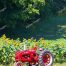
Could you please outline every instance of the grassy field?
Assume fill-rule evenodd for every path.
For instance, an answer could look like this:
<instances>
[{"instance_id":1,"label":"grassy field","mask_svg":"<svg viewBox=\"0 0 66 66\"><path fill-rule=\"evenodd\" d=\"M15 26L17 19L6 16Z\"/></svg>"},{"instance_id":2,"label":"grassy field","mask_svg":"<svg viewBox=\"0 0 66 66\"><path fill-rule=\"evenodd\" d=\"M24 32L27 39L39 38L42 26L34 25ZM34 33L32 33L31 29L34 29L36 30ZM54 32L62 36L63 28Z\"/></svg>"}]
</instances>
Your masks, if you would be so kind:
<instances>
[{"instance_id":1,"label":"grassy field","mask_svg":"<svg viewBox=\"0 0 66 66\"><path fill-rule=\"evenodd\" d=\"M53 64L53 66L66 66L66 63L61 63L63 64L55 63L57 64ZM9 65L5 65L8 66L14 66L11 64ZM4 65L0 65L1 66L6 66Z\"/></svg>"},{"instance_id":2,"label":"grassy field","mask_svg":"<svg viewBox=\"0 0 66 66\"><path fill-rule=\"evenodd\" d=\"M66 63L61 64L57 63L57 64L52 65L54 66L66 66Z\"/></svg>"}]
</instances>

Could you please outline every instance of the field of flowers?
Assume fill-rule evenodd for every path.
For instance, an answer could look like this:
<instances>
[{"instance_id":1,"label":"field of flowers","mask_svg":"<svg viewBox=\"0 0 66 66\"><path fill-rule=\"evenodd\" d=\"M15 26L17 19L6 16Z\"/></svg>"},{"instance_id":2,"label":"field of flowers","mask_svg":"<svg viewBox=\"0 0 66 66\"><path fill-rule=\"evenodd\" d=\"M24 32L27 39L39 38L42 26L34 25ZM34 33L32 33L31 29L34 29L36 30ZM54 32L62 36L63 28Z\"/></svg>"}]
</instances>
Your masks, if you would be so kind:
<instances>
[{"instance_id":1,"label":"field of flowers","mask_svg":"<svg viewBox=\"0 0 66 66\"><path fill-rule=\"evenodd\" d=\"M18 50L23 50L24 49L24 45L26 45L26 49L31 49L35 47L39 48L43 48L49 50L53 53L54 57L54 62L60 62L58 63L65 62L66 61L65 57L66 59L66 40L62 38L61 39L53 40L46 40L43 38L41 38L38 40L32 38L30 39L24 39L21 41L20 42L19 38L15 40L8 38L4 35L1 37L0 38L0 64L9 64L15 61L15 57L14 59L15 55L15 52Z\"/></svg>"}]
</instances>

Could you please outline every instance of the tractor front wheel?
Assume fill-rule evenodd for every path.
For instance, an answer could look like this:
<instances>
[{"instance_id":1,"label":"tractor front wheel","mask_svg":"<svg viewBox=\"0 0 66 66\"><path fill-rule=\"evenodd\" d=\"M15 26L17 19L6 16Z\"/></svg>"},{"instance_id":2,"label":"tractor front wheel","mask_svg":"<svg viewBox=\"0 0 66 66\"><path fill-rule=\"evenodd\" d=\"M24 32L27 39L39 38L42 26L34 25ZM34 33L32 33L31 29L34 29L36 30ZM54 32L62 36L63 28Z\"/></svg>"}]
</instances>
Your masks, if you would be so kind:
<instances>
[{"instance_id":1,"label":"tractor front wheel","mask_svg":"<svg viewBox=\"0 0 66 66\"><path fill-rule=\"evenodd\" d=\"M14 65L15 66L23 66L22 62L18 61L19 62L15 62Z\"/></svg>"},{"instance_id":2,"label":"tractor front wheel","mask_svg":"<svg viewBox=\"0 0 66 66\"><path fill-rule=\"evenodd\" d=\"M54 58L53 57L52 53L46 50L44 50L44 52L43 50L39 56L39 62L40 66L52 66Z\"/></svg>"}]
</instances>

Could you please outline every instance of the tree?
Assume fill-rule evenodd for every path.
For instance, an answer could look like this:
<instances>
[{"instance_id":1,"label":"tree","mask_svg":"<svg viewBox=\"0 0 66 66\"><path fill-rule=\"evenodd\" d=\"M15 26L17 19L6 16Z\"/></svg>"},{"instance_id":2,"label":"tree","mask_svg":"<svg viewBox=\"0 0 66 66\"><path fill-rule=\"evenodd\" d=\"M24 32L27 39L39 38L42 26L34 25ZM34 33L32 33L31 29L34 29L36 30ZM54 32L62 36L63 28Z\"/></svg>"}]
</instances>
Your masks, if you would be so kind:
<instances>
[{"instance_id":1,"label":"tree","mask_svg":"<svg viewBox=\"0 0 66 66\"><path fill-rule=\"evenodd\" d=\"M58 15L58 11L61 11L62 9L62 11L66 9L65 6L66 8L66 0L45 0L45 5L43 10L42 8L41 15L44 19L47 15L47 17L53 15Z\"/></svg>"},{"instance_id":2,"label":"tree","mask_svg":"<svg viewBox=\"0 0 66 66\"><path fill-rule=\"evenodd\" d=\"M40 14L40 8L44 6L45 6L45 0L3 0L5 1L1 0L0 1L0 28L1 26L4 27L2 26L7 25L7 27L13 27L14 28L17 24L18 26L18 22L20 25L19 26L24 24L25 25L30 23L38 18L39 18Z\"/></svg>"},{"instance_id":3,"label":"tree","mask_svg":"<svg viewBox=\"0 0 66 66\"><path fill-rule=\"evenodd\" d=\"M2 30L2 27L6 26L9 27L15 28L15 26L24 26L30 24L39 18L43 18L41 17L45 18L46 16L50 16L51 14L55 15L53 14L57 14L57 12L61 10L65 7L66 7L66 0L3 0L5 1L1 0L0 1L0 26Z\"/></svg>"}]
</instances>

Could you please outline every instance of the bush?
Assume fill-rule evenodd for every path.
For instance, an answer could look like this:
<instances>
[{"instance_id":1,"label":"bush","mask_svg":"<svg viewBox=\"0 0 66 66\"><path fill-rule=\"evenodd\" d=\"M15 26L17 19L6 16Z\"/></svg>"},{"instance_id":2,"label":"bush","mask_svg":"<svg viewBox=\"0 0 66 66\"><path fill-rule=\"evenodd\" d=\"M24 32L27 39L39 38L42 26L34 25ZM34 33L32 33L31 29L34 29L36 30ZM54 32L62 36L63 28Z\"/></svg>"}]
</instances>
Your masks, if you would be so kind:
<instances>
[{"instance_id":1,"label":"bush","mask_svg":"<svg viewBox=\"0 0 66 66\"><path fill-rule=\"evenodd\" d=\"M11 63L9 62L14 61L15 51L16 51L21 48L20 47L21 42L17 40L9 39L11 38L6 38L6 36L4 34L0 39L0 62L1 64L6 63Z\"/></svg>"},{"instance_id":2,"label":"bush","mask_svg":"<svg viewBox=\"0 0 66 66\"><path fill-rule=\"evenodd\" d=\"M24 46L25 44L27 49L31 49L35 47L39 48L43 48L49 50L54 54L54 58L55 60L53 61L57 62L61 62L65 61L65 56L64 56L66 52L66 42L65 44L66 40L64 39L50 40L44 40L44 38L40 38L37 42L36 39L30 38L32 39L23 39L23 41L20 41L19 38L15 40L8 38L4 35L0 38L0 63L2 64L6 63L4 64L10 63L15 61L15 52L18 50L23 50L24 48Z\"/></svg>"}]
</instances>

